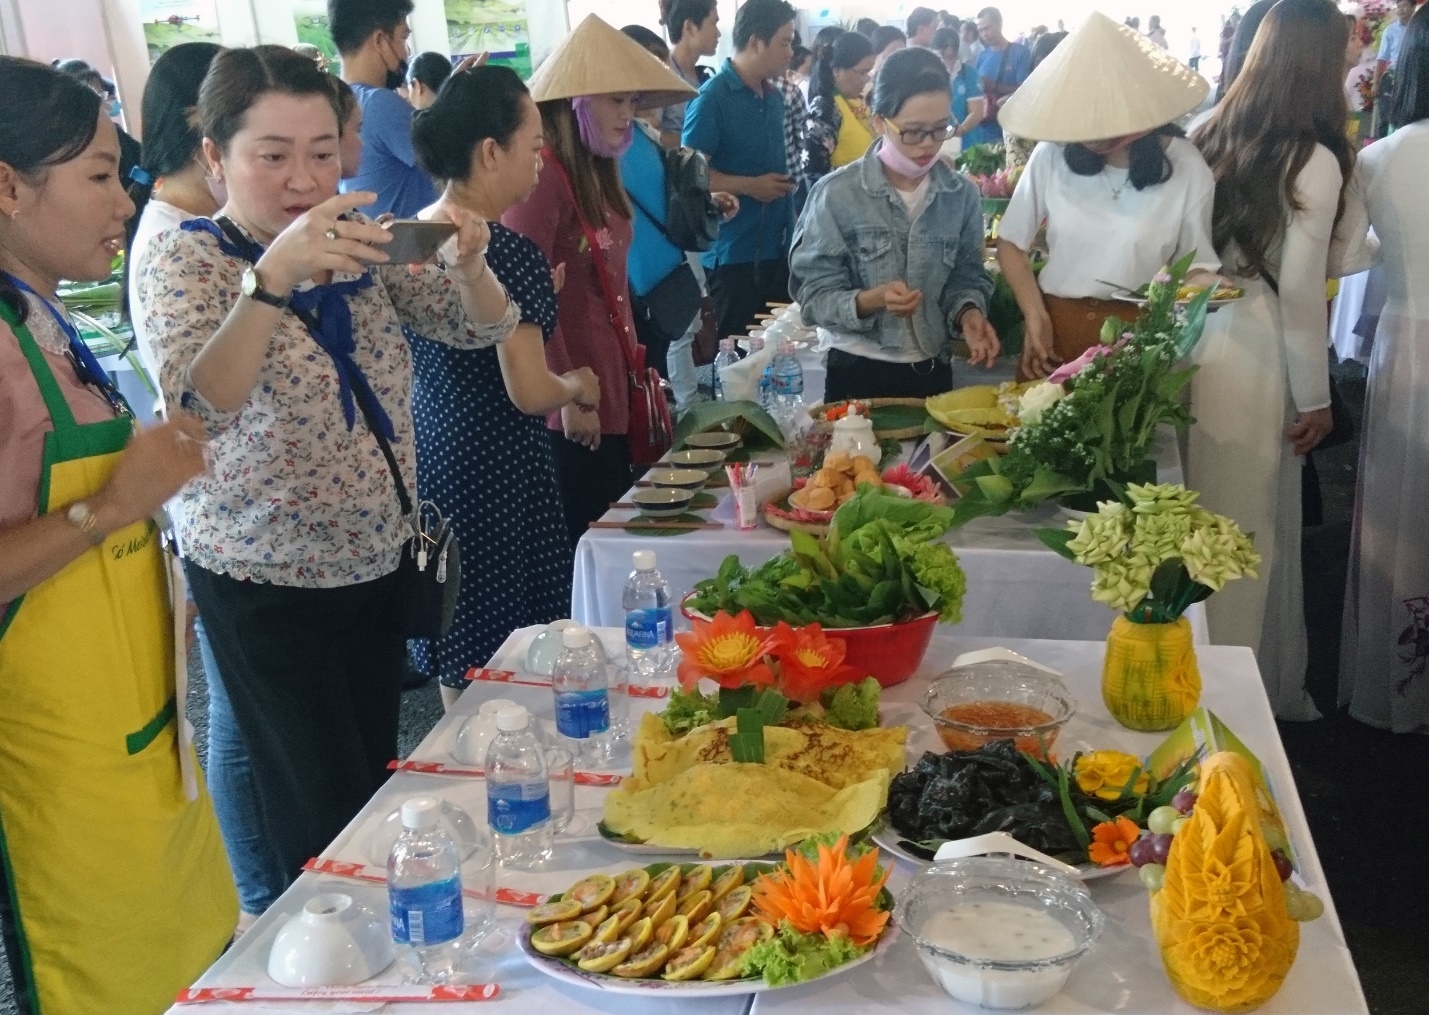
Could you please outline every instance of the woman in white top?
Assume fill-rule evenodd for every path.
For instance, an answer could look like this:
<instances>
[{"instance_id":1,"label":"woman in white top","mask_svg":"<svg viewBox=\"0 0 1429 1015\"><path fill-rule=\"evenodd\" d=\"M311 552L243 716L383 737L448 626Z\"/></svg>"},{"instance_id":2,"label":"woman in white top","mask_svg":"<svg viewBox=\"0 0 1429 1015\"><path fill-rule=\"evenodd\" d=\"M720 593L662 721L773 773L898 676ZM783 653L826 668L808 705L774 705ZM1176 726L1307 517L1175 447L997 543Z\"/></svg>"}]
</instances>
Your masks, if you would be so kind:
<instances>
[{"instance_id":1,"label":"woman in white top","mask_svg":"<svg viewBox=\"0 0 1429 1015\"><path fill-rule=\"evenodd\" d=\"M1033 378L1047 375L1057 362L1072 360L1098 341L1103 322L1111 315L1134 321L1137 305L1111 297L1118 288L1134 289L1151 280L1156 272L1185 253L1198 252L1193 271L1212 272L1219 266L1210 235L1213 181L1206 164L1171 122L1200 105L1210 85L1136 31L1094 12L1043 61L999 112L1006 133L1039 140L999 226L998 260L1026 322L1021 372ZM1047 261L1038 278L1032 270L1030 256L1045 222Z\"/></svg>"},{"instance_id":2,"label":"woman in white top","mask_svg":"<svg viewBox=\"0 0 1429 1015\"><path fill-rule=\"evenodd\" d=\"M1429 163L1429 15L1418 12L1405 31L1388 116L1396 131L1362 152L1356 172L1378 238L1389 291L1373 347L1359 461L1359 474L1341 644L1339 699L1358 720L1397 732L1424 732L1429 725L1429 530L1425 520L1429 494L1429 273L1429 203L1424 196L1424 169Z\"/></svg>"},{"instance_id":3,"label":"woman in white top","mask_svg":"<svg viewBox=\"0 0 1429 1015\"><path fill-rule=\"evenodd\" d=\"M363 191L338 196L340 112L336 90L312 62L279 46L220 52L203 83L199 103L205 158L227 187L226 205L214 219L196 219L161 235L138 272L136 309L155 345L164 397L201 417L210 436L211 473L184 489L180 527L187 574L250 759L270 844L285 880L323 850L384 781L394 755L412 583L411 525L400 489L416 499L411 355L403 330L466 349L501 343L514 331L520 316L485 263L486 225L443 199L421 214L458 226L440 253L447 267L386 264L389 233L354 211L377 196Z\"/></svg>"},{"instance_id":4,"label":"woman in white top","mask_svg":"<svg viewBox=\"0 0 1429 1015\"><path fill-rule=\"evenodd\" d=\"M1207 603L1212 641L1254 647L1272 707L1281 720L1310 720L1320 717L1305 688L1307 649L1300 562L1302 457L1331 431L1325 279L1340 272L1331 261L1331 237L1346 203L1346 185L1355 159L1344 130L1347 112L1341 77L1348 24L1329 0L1282 0L1268 13L1228 94L1193 138L1217 177L1214 234L1227 274L1246 291L1245 299L1211 316L1193 358L1200 368L1192 383L1192 411L1196 419L1189 438L1188 478L1207 508L1230 517L1253 536L1262 561L1258 580L1233 583Z\"/></svg>"}]
</instances>

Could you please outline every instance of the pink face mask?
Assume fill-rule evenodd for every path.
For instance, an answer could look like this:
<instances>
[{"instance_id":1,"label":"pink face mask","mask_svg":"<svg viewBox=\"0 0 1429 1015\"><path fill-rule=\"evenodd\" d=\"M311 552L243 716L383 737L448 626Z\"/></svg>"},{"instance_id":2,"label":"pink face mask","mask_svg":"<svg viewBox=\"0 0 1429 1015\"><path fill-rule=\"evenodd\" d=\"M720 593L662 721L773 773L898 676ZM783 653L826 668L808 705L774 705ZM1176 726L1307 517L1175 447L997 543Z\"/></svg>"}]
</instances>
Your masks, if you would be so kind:
<instances>
[{"instance_id":1,"label":"pink face mask","mask_svg":"<svg viewBox=\"0 0 1429 1015\"><path fill-rule=\"evenodd\" d=\"M939 161L936 156L928 161L926 165L920 164L903 153L886 135L882 140L877 153L879 159L887 168L901 175L915 179L920 179L930 173Z\"/></svg>"},{"instance_id":2,"label":"pink face mask","mask_svg":"<svg viewBox=\"0 0 1429 1015\"><path fill-rule=\"evenodd\" d=\"M600 128L589 97L579 96L571 100L581 139L590 152L598 156L615 159L620 158L629 148L633 140L633 123L627 125L619 145L613 146L608 142Z\"/></svg>"}]
</instances>

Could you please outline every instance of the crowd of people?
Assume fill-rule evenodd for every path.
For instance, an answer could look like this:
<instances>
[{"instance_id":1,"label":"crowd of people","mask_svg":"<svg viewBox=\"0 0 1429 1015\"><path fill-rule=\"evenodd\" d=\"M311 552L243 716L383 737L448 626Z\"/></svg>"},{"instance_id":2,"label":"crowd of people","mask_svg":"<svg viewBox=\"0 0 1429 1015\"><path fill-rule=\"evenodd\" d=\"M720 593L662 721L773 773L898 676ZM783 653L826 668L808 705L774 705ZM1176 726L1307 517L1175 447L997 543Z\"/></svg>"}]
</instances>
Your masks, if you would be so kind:
<instances>
[{"instance_id":1,"label":"crowd of people","mask_svg":"<svg viewBox=\"0 0 1429 1015\"><path fill-rule=\"evenodd\" d=\"M1361 33L1329 0L1262 0L1237 21L1214 104L1206 80L1165 52L1165 38L1094 15L1074 31L1009 42L995 7L965 23L919 7L905 27L824 28L803 48L787 0L746 0L732 25L733 56L710 69L721 30L715 0L669 0L660 8L666 37L587 18L525 82L509 68L408 52L410 0L329 0L329 22L342 72L281 46L178 45L155 61L144 92L142 147L127 154L103 88L68 69L0 56L0 474L0 804L5 936L20 996L37 1011L159 1011L317 856L384 781L395 746L415 573L413 502L449 517L460 538L465 576L449 634L411 642L416 667L439 678L448 705L512 630L568 612L574 544L649 462L634 380L648 355L671 380L679 411L698 398L692 347L709 317L718 336L742 335L769 301L797 299L827 358L827 398L924 396L988 379L1041 378L1097 341L1104 320L1136 313L1116 296L1192 249L1197 277L1243 288L1246 297L1212 316L1196 352L1187 480L1207 505L1255 533L1262 578L1235 583L1209 602L1212 640L1254 647L1277 716L1311 720L1299 553L1305 457L1335 429L1326 343L1325 282L1380 259L1390 289L1371 366L1341 670L1341 699L1360 720L1402 732L1429 726L1429 538L1418 521L1429 461L1417 169L1429 136L1429 24L1406 3L1377 81L1389 138L1358 152L1343 81ZM138 350L162 390L163 423L124 402L55 298L62 280L104 279L122 250ZM996 260L1026 324L1021 353L1006 356L992 323L981 194L943 152L1001 137L1033 146L996 238ZM207 778L197 771L182 712L185 588L192 594L210 702ZM385 217L447 222L451 234L432 263L392 263ZM169 501L180 567L153 517Z\"/></svg>"}]
</instances>

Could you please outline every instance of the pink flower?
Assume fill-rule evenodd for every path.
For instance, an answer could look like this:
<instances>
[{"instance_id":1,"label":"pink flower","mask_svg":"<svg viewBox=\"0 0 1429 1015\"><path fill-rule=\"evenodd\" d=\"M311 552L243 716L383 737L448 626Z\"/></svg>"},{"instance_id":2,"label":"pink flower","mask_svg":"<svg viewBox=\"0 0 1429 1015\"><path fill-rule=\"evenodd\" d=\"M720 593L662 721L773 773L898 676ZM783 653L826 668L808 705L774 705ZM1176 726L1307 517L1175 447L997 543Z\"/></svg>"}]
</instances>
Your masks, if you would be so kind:
<instances>
[{"instance_id":1,"label":"pink flower","mask_svg":"<svg viewBox=\"0 0 1429 1015\"><path fill-rule=\"evenodd\" d=\"M599 230L596 234L597 244L602 251L608 252L613 247L613 239L608 227Z\"/></svg>"},{"instance_id":2,"label":"pink flower","mask_svg":"<svg viewBox=\"0 0 1429 1015\"><path fill-rule=\"evenodd\" d=\"M1091 347L1076 359L1059 367L1046 379L1049 384L1061 384L1077 375L1087 366L1100 356L1107 355L1116 351L1126 344L1128 338L1124 336L1111 346L1098 344Z\"/></svg>"}]
</instances>

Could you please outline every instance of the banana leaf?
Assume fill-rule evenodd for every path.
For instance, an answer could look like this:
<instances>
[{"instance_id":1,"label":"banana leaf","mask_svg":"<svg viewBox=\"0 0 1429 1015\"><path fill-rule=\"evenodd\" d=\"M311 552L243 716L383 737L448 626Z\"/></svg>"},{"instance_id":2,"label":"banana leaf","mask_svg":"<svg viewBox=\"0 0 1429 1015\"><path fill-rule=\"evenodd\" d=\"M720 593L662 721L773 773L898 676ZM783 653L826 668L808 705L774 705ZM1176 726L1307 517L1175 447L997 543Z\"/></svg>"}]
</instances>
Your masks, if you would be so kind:
<instances>
[{"instance_id":1,"label":"banana leaf","mask_svg":"<svg viewBox=\"0 0 1429 1015\"><path fill-rule=\"evenodd\" d=\"M785 448L784 438L776 421L754 401L715 401L698 403L690 407L680 418L674 429L673 440L675 450L681 448L689 437L695 434L725 428L744 436L746 447L752 449Z\"/></svg>"}]
</instances>

